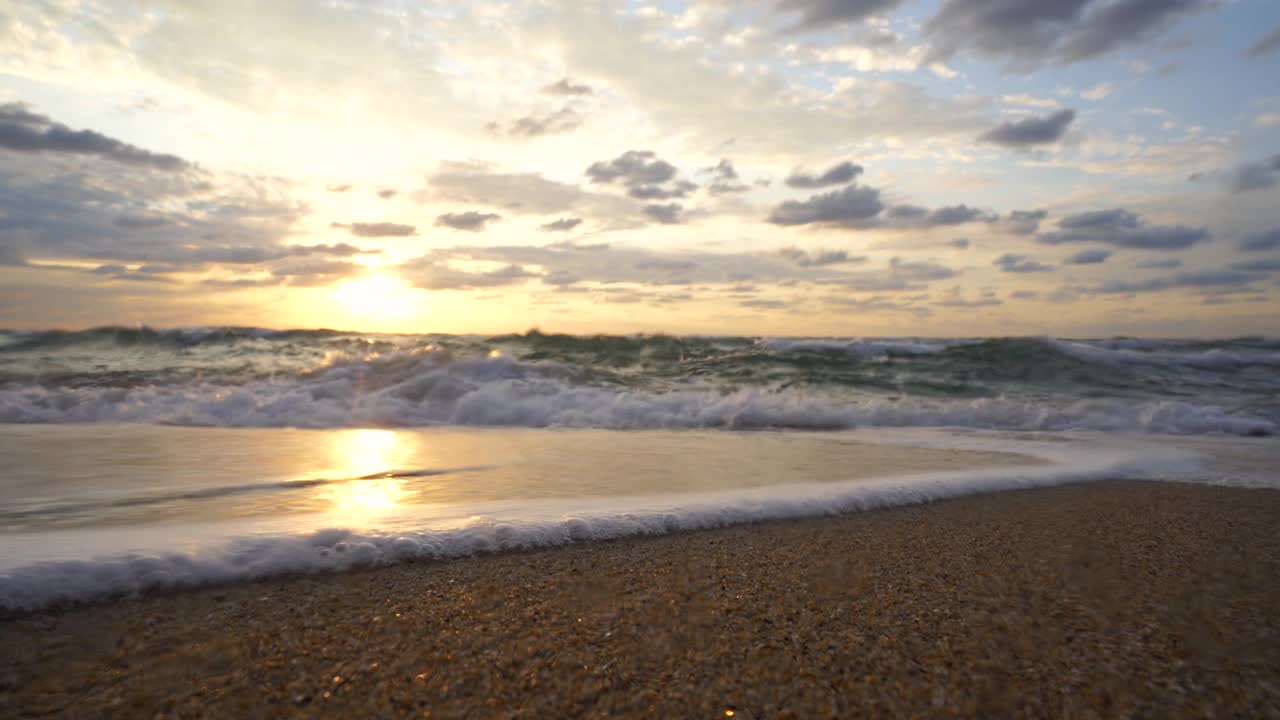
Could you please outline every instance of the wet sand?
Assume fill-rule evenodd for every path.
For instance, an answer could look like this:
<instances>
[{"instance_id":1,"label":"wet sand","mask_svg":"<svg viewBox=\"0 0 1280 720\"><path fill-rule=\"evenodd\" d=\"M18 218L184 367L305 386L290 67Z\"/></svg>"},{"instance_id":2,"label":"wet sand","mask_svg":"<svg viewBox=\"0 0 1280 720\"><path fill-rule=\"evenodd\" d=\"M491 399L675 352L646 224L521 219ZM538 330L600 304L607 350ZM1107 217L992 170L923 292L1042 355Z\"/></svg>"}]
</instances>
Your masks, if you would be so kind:
<instances>
[{"instance_id":1,"label":"wet sand","mask_svg":"<svg viewBox=\"0 0 1280 720\"><path fill-rule=\"evenodd\" d=\"M837 517L631 540L194 591L0 620L0 717L722 717L753 718L859 716L1278 716L1280 700L1280 492L1132 482L1041 489Z\"/></svg>"}]
</instances>

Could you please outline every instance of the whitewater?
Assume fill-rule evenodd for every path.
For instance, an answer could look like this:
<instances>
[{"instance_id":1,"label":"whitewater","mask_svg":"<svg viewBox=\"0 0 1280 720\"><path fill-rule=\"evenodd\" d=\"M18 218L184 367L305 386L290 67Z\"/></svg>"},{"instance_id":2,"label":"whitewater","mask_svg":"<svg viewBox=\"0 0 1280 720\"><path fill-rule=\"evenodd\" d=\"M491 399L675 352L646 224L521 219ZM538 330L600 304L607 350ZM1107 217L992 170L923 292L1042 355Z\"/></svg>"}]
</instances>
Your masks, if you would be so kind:
<instances>
[{"instance_id":1,"label":"whitewater","mask_svg":"<svg viewBox=\"0 0 1280 720\"><path fill-rule=\"evenodd\" d=\"M77 332L0 331L0 610L9 611L299 572L320 572L854 511L1072 482L1136 479L1280 487L1280 341L1263 337L1226 340L825 338L519 335L494 336L396 335L245 328L104 328Z\"/></svg>"}]
</instances>

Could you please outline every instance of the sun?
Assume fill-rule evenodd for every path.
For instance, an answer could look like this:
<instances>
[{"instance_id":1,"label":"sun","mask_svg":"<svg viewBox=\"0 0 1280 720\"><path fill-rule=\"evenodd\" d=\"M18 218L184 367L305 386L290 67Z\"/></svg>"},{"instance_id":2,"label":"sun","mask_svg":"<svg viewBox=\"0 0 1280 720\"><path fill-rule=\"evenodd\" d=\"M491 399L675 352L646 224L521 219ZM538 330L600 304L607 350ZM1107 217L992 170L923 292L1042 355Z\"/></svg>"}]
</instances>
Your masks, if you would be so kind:
<instances>
[{"instance_id":1,"label":"sun","mask_svg":"<svg viewBox=\"0 0 1280 720\"><path fill-rule=\"evenodd\" d=\"M417 313L419 309L420 293L412 288L402 279L383 273L377 273L360 278L342 281L334 286L330 294L337 311L348 319L358 321L362 329L372 329L401 321Z\"/></svg>"}]
</instances>

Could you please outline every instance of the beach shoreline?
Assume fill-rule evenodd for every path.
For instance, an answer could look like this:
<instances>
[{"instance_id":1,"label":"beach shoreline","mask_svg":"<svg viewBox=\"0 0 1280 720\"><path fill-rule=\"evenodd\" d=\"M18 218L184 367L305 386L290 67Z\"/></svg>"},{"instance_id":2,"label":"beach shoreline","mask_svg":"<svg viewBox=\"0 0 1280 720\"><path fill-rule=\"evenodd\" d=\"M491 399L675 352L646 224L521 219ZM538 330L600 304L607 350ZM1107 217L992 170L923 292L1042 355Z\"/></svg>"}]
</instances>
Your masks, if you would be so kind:
<instances>
[{"instance_id":1,"label":"beach shoreline","mask_svg":"<svg viewBox=\"0 0 1280 720\"><path fill-rule=\"evenodd\" d=\"M27 614L0 620L0 714L36 717L284 717L534 716L801 717L859 715L1258 715L1280 712L1280 509L1280 492L1152 482L1101 482L986 495L810 520L794 520L357 571L338 575L290 577Z\"/></svg>"}]
</instances>

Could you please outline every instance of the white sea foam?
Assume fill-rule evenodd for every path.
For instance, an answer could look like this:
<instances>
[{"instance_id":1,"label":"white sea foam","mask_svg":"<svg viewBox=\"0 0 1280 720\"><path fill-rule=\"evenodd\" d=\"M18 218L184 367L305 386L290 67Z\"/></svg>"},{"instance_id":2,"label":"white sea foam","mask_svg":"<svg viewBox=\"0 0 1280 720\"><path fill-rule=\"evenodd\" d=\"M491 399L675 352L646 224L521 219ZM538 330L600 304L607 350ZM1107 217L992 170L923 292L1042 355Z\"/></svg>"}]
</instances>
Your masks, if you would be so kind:
<instances>
[{"instance_id":1,"label":"white sea foam","mask_svg":"<svg viewBox=\"0 0 1280 720\"><path fill-rule=\"evenodd\" d=\"M1088 399L1064 404L1005 398L949 399L858 396L797 389L684 390L661 392L580 383L575 377L579 370L554 363L526 363L503 357L455 361L438 352L393 355L374 362L347 362L307 376L252 382L236 386L197 384L118 387L20 385L0 389L0 423L131 422L202 426L327 428L373 426L485 425L542 427L663 428L699 427L840 429L863 427L963 427L1021 430L1096 430L1191 434L1214 433L1261 435L1277 433L1276 420L1227 407L1171 400Z\"/></svg>"},{"instance_id":2,"label":"white sea foam","mask_svg":"<svg viewBox=\"0 0 1280 720\"><path fill-rule=\"evenodd\" d=\"M504 501L464 505L418 507L413 514L388 521L380 532L359 532L338 528L237 536L234 528L156 526L138 529L52 532L22 536L5 554L11 559L28 553L20 544L55 544L80 552L92 546L100 557L14 565L0 569L0 608L19 610L40 608L52 603L89 601L107 596L257 579L278 574L332 572L415 559L447 559L503 550L549 547L580 542L712 528L775 519L813 517L919 503L960 496L1097 480L1193 474L1200 463L1196 455L1172 447L1023 440L1014 443L994 436L905 436L895 441L963 448L1013 450L1052 461L1051 465L990 469L831 483L784 485L692 495L565 500ZM193 548L182 552L158 550L175 547Z\"/></svg>"}]
</instances>

